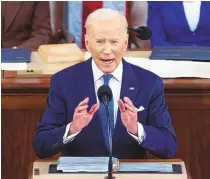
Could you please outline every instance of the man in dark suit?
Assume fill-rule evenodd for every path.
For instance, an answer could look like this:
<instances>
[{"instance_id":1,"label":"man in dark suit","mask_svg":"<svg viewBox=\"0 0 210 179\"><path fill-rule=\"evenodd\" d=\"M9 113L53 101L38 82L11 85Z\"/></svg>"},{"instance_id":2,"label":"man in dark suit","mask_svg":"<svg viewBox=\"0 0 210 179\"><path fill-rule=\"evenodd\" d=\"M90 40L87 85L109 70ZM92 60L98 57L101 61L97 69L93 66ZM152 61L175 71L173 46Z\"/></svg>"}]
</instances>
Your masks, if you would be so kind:
<instances>
[{"instance_id":1,"label":"man in dark suit","mask_svg":"<svg viewBox=\"0 0 210 179\"><path fill-rule=\"evenodd\" d=\"M110 9L99 9L89 15L86 21L86 30L85 41L88 51L92 54L92 58L86 61L61 71L52 76L48 99L46 109L43 116L38 125L34 137L34 149L37 156L41 158L50 157L61 151L63 155L74 156L107 156L109 153L109 144L107 130L107 121L104 117L104 105L100 104L96 94L100 86L104 84L109 85L112 90L114 100L109 103L114 105L109 109L111 124L113 131L113 156L120 158L146 158L146 150L161 158L168 158L173 157L177 150L177 139L171 124L171 120L164 99L162 79L151 72L126 62L122 57L127 48L128 43L127 24L125 17L118 12Z\"/></svg>"},{"instance_id":2,"label":"man in dark suit","mask_svg":"<svg viewBox=\"0 0 210 179\"><path fill-rule=\"evenodd\" d=\"M1 47L8 48L24 48L37 49L40 45L44 44L48 44L50 42L52 31L51 33L50 19L49 6L49 2L34 1L26 2L21 1L19 2L9 2L4 1L1 8L2 12L2 17L1 28L2 32L1 43Z\"/></svg>"}]
</instances>

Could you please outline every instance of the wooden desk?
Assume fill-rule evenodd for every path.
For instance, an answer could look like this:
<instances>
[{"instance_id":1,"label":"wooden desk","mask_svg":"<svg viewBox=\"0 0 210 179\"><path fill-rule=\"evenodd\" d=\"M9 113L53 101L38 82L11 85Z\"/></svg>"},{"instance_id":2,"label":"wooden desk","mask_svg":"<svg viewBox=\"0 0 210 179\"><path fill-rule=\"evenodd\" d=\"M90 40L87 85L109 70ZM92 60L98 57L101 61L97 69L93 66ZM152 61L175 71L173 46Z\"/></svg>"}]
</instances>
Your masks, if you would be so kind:
<instances>
[{"instance_id":1,"label":"wooden desk","mask_svg":"<svg viewBox=\"0 0 210 179\"><path fill-rule=\"evenodd\" d=\"M106 174L80 174L50 174L49 176L48 171L48 169L50 164L56 164L56 160L38 160L29 166L29 175L28 179L52 179L61 178L72 179L70 178L77 179L82 179L89 178L96 179L103 178L108 175ZM153 162L162 163L180 164L182 167L182 174L142 174L127 174L113 173L113 177L114 176L119 179L121 178L126 179L134 179L138 178L151 179L190 179L190 176L188 177L185 166L184 162L180 160L175 159L173 160L123 160L119 162ZM35 167L37 169L39 169L39 175L35 175L34 172Z\"/></svg>"},{"instance_id":2,"label":"wooden desk","mask_svg":"<svg viewBox=\"0 0 210 179\"><path fill-rule=\"evenodd\" d=\"M16 77L16 73L2 73L3 77L2 82L2 178L5 179L27 179L27 166L36 159L32 146L32 140L35 128L44 111L49 87L49 76L29 77ZM175 157L177 158L181 158L189 169L189 172L193 179L206 179L210 178L209 166L210 136L210 79L199 79L189 78L185 79L181 78L179 79L164 79L166 103L168 104L170 115L171 113L174 128L178 138L178 151Z\"/></svg>"}]
</instances>

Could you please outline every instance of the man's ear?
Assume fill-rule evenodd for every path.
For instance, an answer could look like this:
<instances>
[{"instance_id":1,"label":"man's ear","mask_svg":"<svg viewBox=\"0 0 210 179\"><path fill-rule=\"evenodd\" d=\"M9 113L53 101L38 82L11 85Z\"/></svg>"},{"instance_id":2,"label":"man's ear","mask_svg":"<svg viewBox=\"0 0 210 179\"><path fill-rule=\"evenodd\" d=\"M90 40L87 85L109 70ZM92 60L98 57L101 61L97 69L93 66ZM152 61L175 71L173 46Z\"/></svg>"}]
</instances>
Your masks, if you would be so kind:
<instances>
[{"instance_id":1,"label":"man's ear","mask_svg":"<svg viewBox=\"0 0 210 179\"><path fill-rule=\"evenodd\" d=\"M89 43L88 36L85 34L84 36L86 49L89 51Z\"/></svg>"},{"instance_id":2,"label":"man's ear","mask_svg":"<svg viewBox=\"0 0 210 179\"><path fill-rule=\"evenodd\" d=\"M126 34L125 44L125 48L124 51L127 51L128 46L129 34Z\"/></svg>"}]
</instances>

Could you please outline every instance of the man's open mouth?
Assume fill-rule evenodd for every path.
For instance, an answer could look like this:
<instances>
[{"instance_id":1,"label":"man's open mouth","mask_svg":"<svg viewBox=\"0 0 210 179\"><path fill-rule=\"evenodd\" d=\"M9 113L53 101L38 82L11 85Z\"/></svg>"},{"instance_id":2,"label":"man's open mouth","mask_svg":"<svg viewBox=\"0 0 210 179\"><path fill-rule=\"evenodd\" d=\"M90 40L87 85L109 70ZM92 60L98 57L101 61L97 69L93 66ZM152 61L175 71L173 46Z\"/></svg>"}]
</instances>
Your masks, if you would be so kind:
<instances>
[{"instance_id":1,"label":"man's open mouth","mask_svg":"<svg viewBox=\"0 0 210 179\"><path fill-rule=\"evenodd\" d=\"M101 59L104 64L111 64L114 60L115 59Z\"/></svg>"}]
</instances>

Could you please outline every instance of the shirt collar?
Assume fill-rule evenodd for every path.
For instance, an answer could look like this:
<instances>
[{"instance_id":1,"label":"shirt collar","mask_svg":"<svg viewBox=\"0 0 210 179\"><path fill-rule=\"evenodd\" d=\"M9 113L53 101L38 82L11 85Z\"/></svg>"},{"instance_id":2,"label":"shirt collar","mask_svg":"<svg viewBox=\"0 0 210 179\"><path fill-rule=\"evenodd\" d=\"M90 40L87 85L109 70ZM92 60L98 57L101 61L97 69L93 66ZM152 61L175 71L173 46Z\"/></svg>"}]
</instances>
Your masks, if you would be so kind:
<instances>
[{"instance_id":1,"label":"shirt collar","mask_svg":"<svg viewBox=\"0 0 210 179\"><path fill-rule=\"evenodd\" d=\"M101 78L104 74L97 66L95 63L95 62L92 58L92 69L93 73L94 81L95 82ZM111 73L114 78L120 82L122 81L122 77L123 65L122 60L115 70Z\"/></svg>"}]
</instances>

